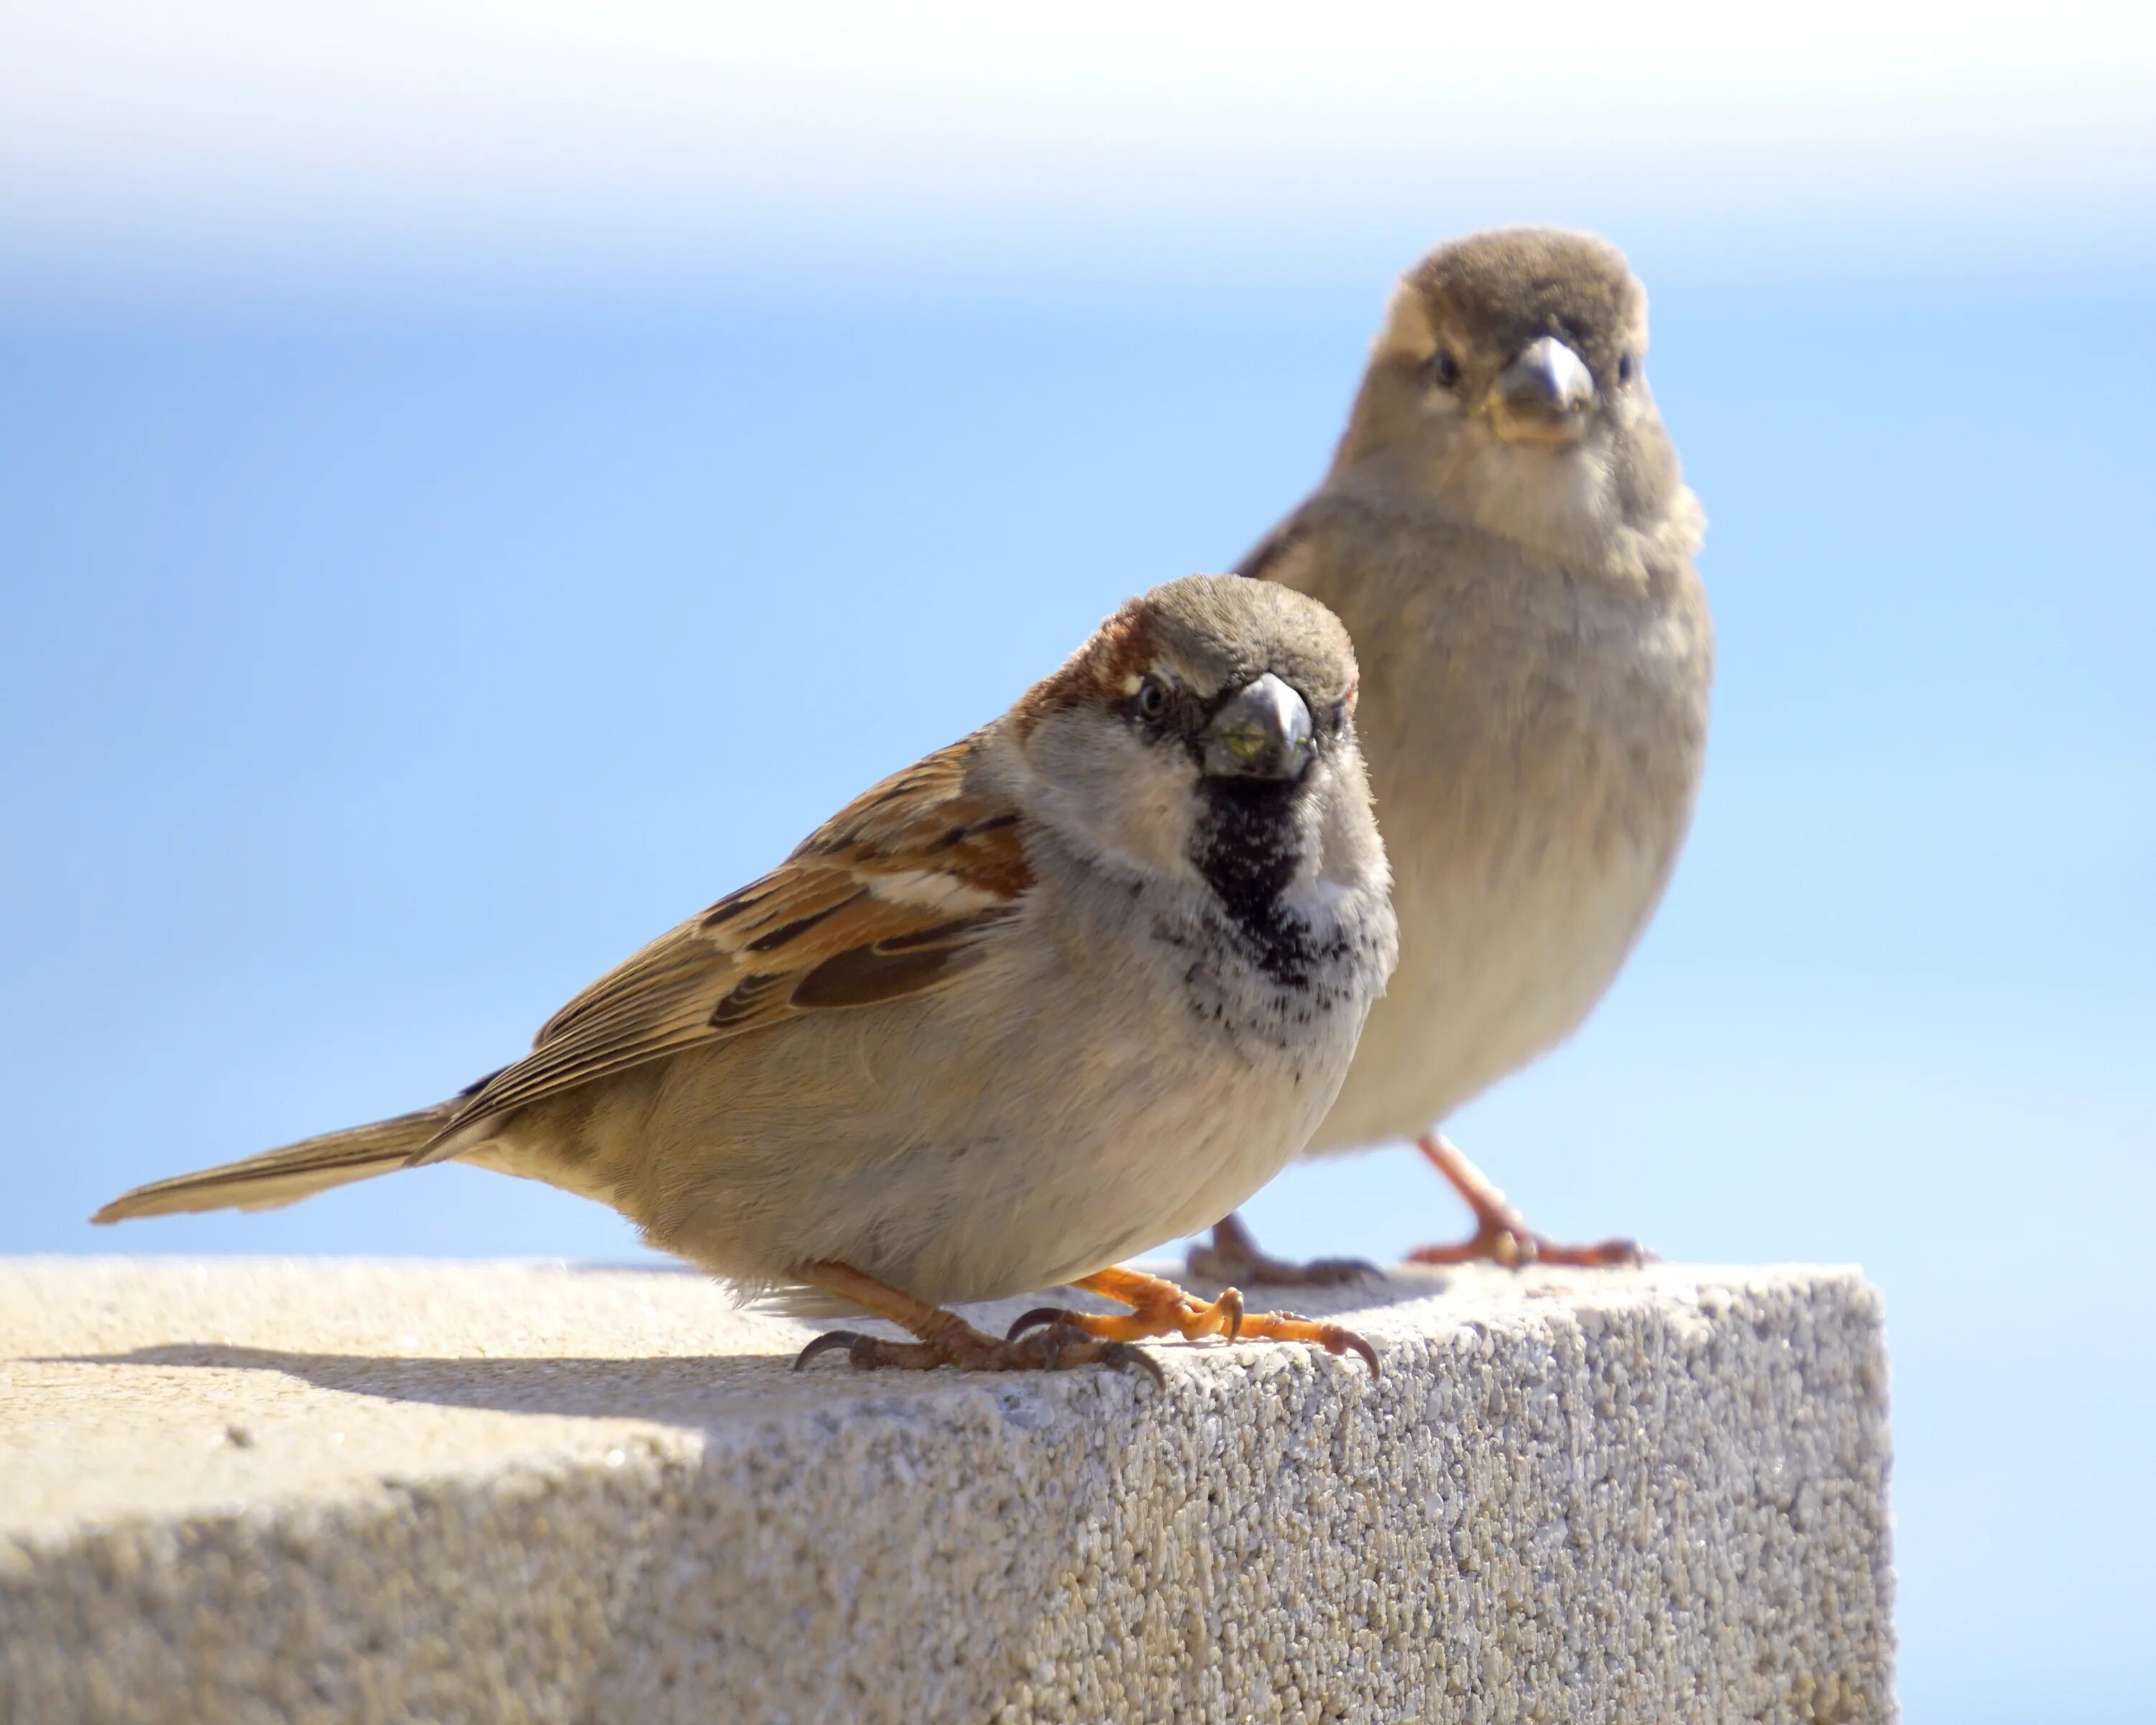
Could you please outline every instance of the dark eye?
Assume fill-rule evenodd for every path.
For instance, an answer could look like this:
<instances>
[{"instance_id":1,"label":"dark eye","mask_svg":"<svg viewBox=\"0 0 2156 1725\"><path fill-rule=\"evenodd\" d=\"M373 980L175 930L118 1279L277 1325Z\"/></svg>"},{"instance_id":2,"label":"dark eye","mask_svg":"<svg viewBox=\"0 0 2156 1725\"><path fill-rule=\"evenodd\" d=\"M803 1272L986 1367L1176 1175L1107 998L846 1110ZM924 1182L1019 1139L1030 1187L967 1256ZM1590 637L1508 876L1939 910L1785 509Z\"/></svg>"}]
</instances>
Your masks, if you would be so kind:
<instances>
[{"instance_id":1,"label":"dark eye","mask_svg":"<svg viewBox=\"0 0 2156 1725\"><path fill-rule=\"evenodd\" d=\"M1620 383L1629 383L1633 378L1635 370L1635 362L1633 354L1627 352L1620 356L1617 368L1617 377Z\"/></svg>"},{"instance_id":2,"label":"dark eye","mask_svg":"<svg viewBox=\"0 0 2156 1725\"><path fill-rule=\"evenodd\" d=\"M1137 711L1146 718L1157 718L1164 711L1168 704L1168 695L1164 685L1157 679L1148 676L1142 683L1136 697Z\"/></svg>"},{"instance_id":3,"label":"dark eye","mask_svg":"<svg viewBox=\"0 0 2156 1725\"><path fill-rule=\"evenodd\" d=\"M1460 379L1460 369L1457 360L1449 349L1440 347L1428 362L1430 376L1440 386L1449 389L1456 385Z\"/></svg>"},{"instance_id":4,"label":"dark eye","mask_svg":"<svg viewBox=\"0 0 2156 1725\"><path fill-rule=\"evenodd\" d=\"M1344 700L1334 704L1330 716L1331 726L1336 731L1346 724L1348 715L1348 703Z\"/></svg>"}]
</instances>

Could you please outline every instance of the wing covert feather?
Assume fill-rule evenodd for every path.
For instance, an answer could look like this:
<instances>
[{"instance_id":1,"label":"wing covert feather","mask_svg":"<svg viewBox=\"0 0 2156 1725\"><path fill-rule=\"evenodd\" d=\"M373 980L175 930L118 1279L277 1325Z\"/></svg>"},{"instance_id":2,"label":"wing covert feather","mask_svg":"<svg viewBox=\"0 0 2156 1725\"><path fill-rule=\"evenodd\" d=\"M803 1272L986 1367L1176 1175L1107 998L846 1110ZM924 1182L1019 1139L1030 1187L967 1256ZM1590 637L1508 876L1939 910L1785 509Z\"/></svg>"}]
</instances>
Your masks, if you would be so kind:
<instances>
[{"instance_id":1,"label":"wing covert feather","mask_svg":"<svg viewBox=\"0 0 2156 1725\"><path fill-rule=\"evenodd\" d=\"M1015 807L966 789L966 769L979 742L969 737L873 787L808 836L780 866L655 940L579 993L543 1025L529 1055L475 1088L420 1161L452 1139L459 1127L685 1049L765 1028L811 1012L874 1004L938 988L978 959L982 939L1014 916L1031 881Z\"/></svg>"}]
</instances>

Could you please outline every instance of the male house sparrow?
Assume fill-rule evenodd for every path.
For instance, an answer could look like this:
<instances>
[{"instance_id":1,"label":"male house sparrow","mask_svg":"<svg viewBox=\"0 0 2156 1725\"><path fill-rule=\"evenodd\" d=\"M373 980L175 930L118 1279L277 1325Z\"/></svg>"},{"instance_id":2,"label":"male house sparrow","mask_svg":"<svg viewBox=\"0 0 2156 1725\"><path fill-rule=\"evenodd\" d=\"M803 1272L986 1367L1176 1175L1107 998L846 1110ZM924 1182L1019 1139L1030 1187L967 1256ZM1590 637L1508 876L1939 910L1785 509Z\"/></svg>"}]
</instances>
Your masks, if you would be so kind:
<instances>
[{"instance_id":1,"label":"male house sparrow","mask_svg":"<svg viewBox=\"0 0 2156 1725\"><path fill-rule=\"evenodd\" d=\"M1537 1235L1435 1127L1455 1108L1571 1034L1610 983L1664 891L1687 825L1702 767L1712 655L1711 619L1693 565L1704 521L1645 382L1645 295L1615 248L1586 234L1508 228L1443 244L1408 274L1395 293L1331 468L1318 489L1249 554L1240 571L1319 598L1344 620L1358 645L1365 680L1358 723L1394 873L1402 963L1370 1021L1340 1096L1306 1153L1318 1155L1410 1136L1473 1209L1477 1228L1466 1243L1413 1253L1420 1260L1618 1262L1640 1255L1630 1241L1564 1249ZM1331 1280L1350 1267L1336 1261L1298 1270L1265 1258L1231 1215L1193 1268L1224 1280Z\"/></svg>"},{"instance_id":2,"label":"male house sparrow","mask_svg":"<svg viewBox=\"0 0 2156 1725\"><path fill-rule=\"evenodd\" d=\"M1397 950L1386 867L1353 726L1358 670L1347 632L1322 605L1283 588L1224 576L1177 580L1125 605L1062 667L990 725L875 786L808 837L779 868L649 944L556 1014L525 1057L434 1107L136 1189L93 1219L285 1204L332 1185L449 1158L533 1178L614 1205L654 1244L747 1288L880 1315L920 1338L912 1344L839 1333L810 1346L848 1343L855 1364L1005 1369L1144 1361L1127 1343L1168 1332L1306 1341L1375 1357L1348 1331L1286 1314L1243 1314L1239 1295L1202 1303L1168 1282L1106 1266L1226 1214L1300 1150L1332 1101ZM1135 1308L1128 1317L1035 1312L998 1340L938 1307L1071 1281Z\"/></svg>"}]
</instances>

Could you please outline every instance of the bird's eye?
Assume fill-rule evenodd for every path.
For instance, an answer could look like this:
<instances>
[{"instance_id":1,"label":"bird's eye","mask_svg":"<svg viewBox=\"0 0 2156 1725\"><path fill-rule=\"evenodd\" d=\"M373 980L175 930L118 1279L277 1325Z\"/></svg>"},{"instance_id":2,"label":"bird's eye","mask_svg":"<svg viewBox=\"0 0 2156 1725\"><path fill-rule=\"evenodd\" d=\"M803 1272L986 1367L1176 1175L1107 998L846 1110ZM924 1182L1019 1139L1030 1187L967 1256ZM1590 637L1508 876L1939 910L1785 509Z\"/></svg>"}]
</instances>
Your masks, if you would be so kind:
<instances>
[{"instance_id":1,"label":"bird's eye","mask_svg":"<svg viewBox=\"0 0 2156 1725\"><path fill-rule=\"evenodd\" d=\"M1344 700L1335 703L1332 710L1330 719L1332 727L1336 730L1345 725L1348 714L1348 702Z\"/></svg>"},{"instance_id":2,"label":"bird's eye","mask_svg":"<svg viewBox=\"0 0 2156 1725\"><path fill-rule=\"evenodd\" d=\"M1168 696L1166 688L1158 679L1148 676L1142 683L1136 696L1136 707L1142 716L1156 719L1164 711L1168 704Z\"/></svg>"},{"instance_id":3,"label":"bird's eye","mask_svg":"<svg viewBox=\"0 0 2156 1725\"><path fill-rule=\"evenodd\" d=\"M1450 350L1440 347L1433 355L1429 362L1430 373L1437 384L1449 389L1456 385L1460 377L1460 368L1456 358Z\"/></svg>"},{"instance_id":4,"label":"bird's eye","mask_svg":"<svg viewBox=\"0 0 2156 1725\"><path fill-rule=\"evenodd\" d=\"M1617 375L1620 383L1629 383L1632 379L1636 370L1635 357L1630 353L1625 352L1620 356L1617 368Z\"/></svg>"}]
</instances>

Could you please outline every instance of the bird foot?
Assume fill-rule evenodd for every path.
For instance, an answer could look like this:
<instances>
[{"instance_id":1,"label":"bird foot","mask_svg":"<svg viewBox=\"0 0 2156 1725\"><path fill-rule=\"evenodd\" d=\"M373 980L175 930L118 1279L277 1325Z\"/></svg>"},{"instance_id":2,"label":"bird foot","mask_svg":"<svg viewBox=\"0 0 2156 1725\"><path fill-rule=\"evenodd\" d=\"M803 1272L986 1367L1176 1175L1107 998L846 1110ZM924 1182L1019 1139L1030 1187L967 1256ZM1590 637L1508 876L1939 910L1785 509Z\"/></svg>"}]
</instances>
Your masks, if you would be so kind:
<instances>
[{"instance_id":1,"label":"bird foot","mask_svg":"<svg viewBox=\"0 0 2156 1725\"><path fill-rule=\"evenodd\" d=\"M1639 1266L1656 1260L1655 1255L1630 1239L1614 1239L1588 1245L1570 1245L1555 1242L1530 1229L1516 1214L1510 1222L1483 1222L1467 1240L1450 1245L1415 1247L1405 1255L1407 1261L1424 1265L1452 1265L1483 1260L1517 1270L1532 1265L1603 1267Z\"/></svg>"},{"instance_id":2,"label":"bird foot","mask_svg":"<svg viewBox=\"0 0 2156 1725\"><path fill-rule=\"evenodd\" d=\"M1655 1260L1655 1255L1630 1239L1613 1239L1587 1245L1561 1245L1532 1230L1521 1214L1472 1163L1439 1133L1417 1141L1420 1150L1471 1209L1476 1221L1476 1231L1465 1240L1450 1245L1417 1247L1407 1254L1408 1261L1426 1265L1450 1265L1485 1260L1516 1270L1534 1265L1599 1267L1643 1265Z\"/></svg>"},{"instance_id":3,"label":"bird foot","mask_svg":"<svg viewBox=\"0 0 2156 1725\"><path fill-rule=\"evenodd\" d=\"M1188 1271L1194 1278L1231 1286L1254 1285L1326 1286L1380 1277L1383 1273L1373 1265L1358 1259L1319 1259L1300 1263L1275 1258L1263 1250L1236 1216L1231 1215L1214 1226L1211 1245L1192 1246L1187 1258Z\"/></svg>"},{"instance_id":4,"label":"bird foot","mask_svg":"<svg viewBox=\"0 0 2156 1725\"><path fill-rule=\"evenodd\" d=\"M793 1360L797 1372L818 1355L844 1347L850 1364L856 1370L882 1369L927 1370L945 1366L968 1371L1060 1371L1096 1363L1146 1373L1159 1389L1166 1389L1162 1368L1140 1349L1119 1340L1095 1338L1076 1327L1057 1323L1024 1337L999 1340L953 1317L953 1328L931 1339L906 1342L843 1330L827 1332L809 1343Z\"/></svg>"},{"instance_id":5,"label":"bird foot","mask_svg":"<svg viewBox=\"0 0 2156 1725\"><path fill-rule=\"evenodd\" d=\"M973 1371L1060 1371L1094 1363L1145 1372L1163 1390L1165 1377L1157 1363L1122 1339L1095 1337L1076 1326L1055 1324L1037 1335L999 1340L973 1327L954 1313L930 1304L839 1261L824 1260L796 1266L800 1281L839 1296L911 1332L917 1339L904 1342L845 1330L826 1332L809 1343L795 1358L793 1369L799 1371L819 1354L844 1347L855 1369L927 1370L943 1366Z\"/></svg>"},{"instance_id":6,"label":"bird foot","mask_svg":"<svg viewBox=\"0 0 2156 1725\"><path fill-rule=\"evenodd\" d=\"M1008 1335L1014 1340L1039 1325L1076 1330L1091 1337L1121 1343L1176 1334L1189 1340L1215 1334L1227 1340L1266 1340L1311 1343L1336 1356L1356 1352L1376 1377L1380 1371L1375 1351L1363 1337L1340 1325L1286 1312L1249 1313L1239 1290L1229 1286L1212 1301L1204 1301L1164 1280L1132 1271L1111 1270L1080 1279L1074 1285L1132 1307L1129 1314L1103 1316L1048 1306L1029 1312L1014 1322Z\"/></svg>"},{"instance_id":7,"label":"bird foot","mask_svg":"<svg viewBox=\"0 0 2156 1725\"><path fill-rule=\"evenodd\" d=\"M1224 1254L1212 1246L1193 1246L1188 1254L1187 1266L1193 1279L1220 1284L1286 1286L1334 1286L1383 1276L1376 1265L1360 1259L1319 1259L1301 1261L1282 1260L1263 1253L1247 1257Z\"/></svg>"}]
</instances>

